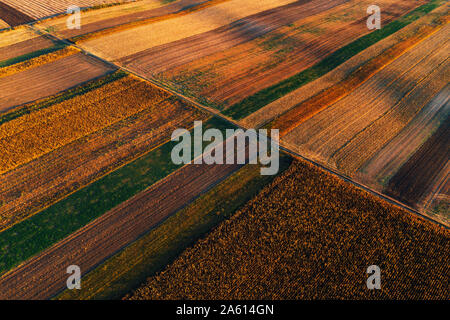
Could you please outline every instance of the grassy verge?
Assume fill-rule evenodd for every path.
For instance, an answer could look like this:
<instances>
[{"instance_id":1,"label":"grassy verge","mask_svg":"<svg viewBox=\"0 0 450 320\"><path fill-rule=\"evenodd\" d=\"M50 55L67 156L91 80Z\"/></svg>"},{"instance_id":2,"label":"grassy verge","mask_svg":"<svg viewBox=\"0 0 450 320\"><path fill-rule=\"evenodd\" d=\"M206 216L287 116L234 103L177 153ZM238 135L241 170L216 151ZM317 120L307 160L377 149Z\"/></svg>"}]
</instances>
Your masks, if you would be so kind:
<instances>
[{"instance_id":1,"label":"grassy verge","mask_svg":"<svg viewBox=\"0 0 450 320\"><path fill-rule=\"evenodd\" d=\"M171 152L176 142L169 141L158 148L153 150L139 158L79 190L37 214L0 233L0 274L10 269L69 235L104 213L165 177L180 167L171 161ZM222 130L231 127L228 123L217 118L213 118L204 123L204 128L216 128Z\"/></svg>"},{"instance_id":2,"label":"grassy verge","mask_svg":"<svg viewBox=\"0 0 450 320\"><path fill-rule=\"evenodd\" d=\"M69 90L63 92L54 96L46 98L34 103L19 107L19 108L10 110L10 111L0 115L0 125L22 116L29 113L43 109L53 105L73 98L77 96L82 95L88 92L101 87L109 83L120 79L128 75L128 74L123 71L118 71L101 77L93 80Z\"/></svg>"},{"instance_id":3,"label":"grassy verge","mask_svg":"<svg viewBox=\"0 0 450 320\"><path fill-rule=\"evenodd\" d=\"M274 176L261 176L259 166L247 165L185 208L179 211L146 235L108 260L86 275L83 279L83 290L67 290L55 298L60 299L116 299L125 295L145 281L147 277L152 276L161 270L172 261L183 251L224 220L228 218L238 209L255 196L262 188L273 180ZM280 160L280 173L287 169L292 159L284 155Z\"/></svg>"},{"instance_id":4,"label":"grassy verge","mask_svg":"<svg viewBox=\"0 0 450 320\"><path fill-rule=\"evenodd\" d=\"M258 110L262 107L274 101L306 84L319 78L332 70L347 60L352 57L381 40L393 34L406 26L422 17L446 1L441 0L433 0L428 3L419 7L402 17L390 23L382 28L364 36L341 48L336 51L315 65L295 75L272 86L262 90L225 110L223 114L237 120L245 117Z\"/></svg>"}]
</instances>

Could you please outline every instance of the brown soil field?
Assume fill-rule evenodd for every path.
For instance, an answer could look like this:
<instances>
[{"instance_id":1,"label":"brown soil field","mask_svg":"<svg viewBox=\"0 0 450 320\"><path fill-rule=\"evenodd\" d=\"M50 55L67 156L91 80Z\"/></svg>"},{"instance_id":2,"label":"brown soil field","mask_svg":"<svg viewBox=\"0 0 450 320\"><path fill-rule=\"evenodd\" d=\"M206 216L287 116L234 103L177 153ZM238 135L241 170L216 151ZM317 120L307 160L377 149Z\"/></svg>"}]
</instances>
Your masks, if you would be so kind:
<instances>
[{"instance_id":1,"label":"brown soil field","mask_svg":"<svg viewBox=\"0 0 450 320\"><path fill-rule=\"evenodd\" d=\"M249 0L216 0L217 4L212 4L201 10L169 19L167 19L125 30L116 32L82 42L80 46L100 56L109 60L114 60L157 46L213 30L245 17L274 8L294 2L296 0L260 0L257 2Z\"/></svg>"},{"instance_id":2,"label":"brown soil field","mask_svg":"<svg viewBox=\"0 0 450 320\"><path fill-rule=\"evenodd\" d=\"M322 12L345 2L345 0L332 2L324 0L317 1L299 1L272 9L244 18L230 24L214 30L153 48L119 59L118 62L141 72L156 74L214 53L228 49L235 46L254 39L270 32L280 27L296 21L303 18Z\"/></svg>"},{"instance_id":3,"label":"brown soil field","mask_svg":"<svg viewBox=\"0 0 450 320\"><path fill-rule=\"evenodd\" d=\"M67 17L56 18L45 20L36 25L39 29L54 32L58 36L66 39L97 32L103 30L132 23L136 23L138 21L147 20L176 13L186 8L205 2L206 0L180 0L164 5L160 0L150 0L142 1L142 0L137 3L132 3L123 5L89 11L82 11L81 16L82 25L80 29L67 29L66 23ZM93 34L86 37L94 36Z\"/></svg>"},{"instance_id":4,"label":"brown soil field","mask_svg":"<svg viewBox=\"0 0 450 320\"><path fill-rule=\"evenodd\" d=\"M433 73L435 78L443 73L445 78L445 70L447 63L449 46L448 37L449 25L443 28L400 57L373 76L363 84L333 105L327 108L300 125L285 136L283 140L292 145L297 146L299 150L318 161L322 161L333 167L340 169L333 160L335 155L352 140L369 128L381 117L395 107L404 106L403 102L416 92L420 92L422 85L427 85L427 79L433 82ZM415 113L428 103L424 95L424 101L413 102L413 104L408 110ZM390 124L382 135L389 135ZM364 146L368 147L370 143L364 142ZM445 84L438 88L436 94ZM369 154L374 150L368 150ZM397 132L394 125L393 130ZM434 80L439 82L439 78Z\"/></svg>"},{"instance_id":5,"label":"brown soil field","mask_svg":"<svg viewBox=\"0 0 450 320\"><path fill-rule=\"evenodd\" d=\"M92 79L113 71L111 67L97 60L80 53L57 60L51 63L6 77L0 78L0 112L3 112L14 107L48 96L50 96Z\"/></svg>"},{"instance_id":6,"label":"brown soil field","mask_svg":"<svg viewBox=\"0 0 450 320\"><path fill-rule=\"evenodd\" d=\"M34 18L35 19L39 19L47 17L66 12L67 8L72 5L77 6L81 8L86 8L100 5L116 3L123 2L127 2L127 0L48 0L43 2L38 0L2 0L3 4L15 9L17 11L21 13L25 16Z\"/></svg>"},{"instance_id":7,"label":"brown soil field","mask_svg":"<svg viewBox=\"0 0 450 320\"><path fill-rule=\"evenodd\" d=\"M434 33L441 29L448 21L442 20L439 24L432 26L425 26L420 29L418 33L403 41L391 47L356 70L340 82L326 89L297 105L271 123L271 127L280 129L280 136L284 136L294 129L302 123L321 111L325 109L330 105L338 101L360 86L366 81L403 54Z\"/></svg>"},{"instance_id":8,"label":"brown soil field","mask_svg":"<svg viewBox=\"0 0 450 320\"><path fill-rule=\"evenodd\" d=\"M149 84L134 77L130 76L111 83L82 95L52 106L23 116L8 122L0 127L0 173L4 173L91 133L131 116L164 99L168 98L169 94L156 88Z\"/></svg>"},{"instance_id":9,"label":"brown soil field","mask_svg":"<svg viewBox=\"0 0 450 320\"><path fill-rule=\"evenodd\" d=\"M368 1L351 1L324 12L277 29L259 38L172 69L154 76L160 81L168 84L177 90L185 92L221 109L226 108L257 92L262 89L288 78L315 64L339 48L364 35L369 32L365 22L366 17L365 13L366 9L372 3ZM425 2L383 1L384 12L383 23L388 23Z\"/></svg>"},{"instance_id":10,"label":"brown soil field","mask_svg":"<svg viewBox=\"0 0 450 320\"><path fill-rule=\"evenodd\" d=\"M5 20L0 19L0 29L2 29L9 28L10 26L9 24L4 21Z\"/></svg>"},{"instance_id":11,"label":"brown soil field","mask_svg":"<svg viewBox=\"0 0 450 320\"><path fill-rule=\"evenodd\" d=\"M358 178L368 185L381 191L381 186L385 183L388 178L393 176L398 170L437 129L450 115L450 87L448 84L439 94L435 96L399 134L382 148L379 152L360 168Z\"/></svg>"},{"instance_id":12,"label":"brown soil field","mask_svg":"<svg viewBox=\"0 0 450 320\"><path fill-rule=\"evenodd\" d=\"M84 137L44 155L28 163L0 176L0 231L10 227L69 194L154 148L169 139L173 130L182 127L189 127L196 120L200 120L206 116L178 101L170 98L150 106L141 112L104 129Z\"/></svg>"},{"instance_id":13,"label":"brown soil field","mask_svg":"<svg viewBox=\"0 0 450 320\"><path fill-rule=\"evenodd\" d=\"M41 253L0 278L0 299L48 299L56 294L66 287L67 274L65 269L75 261L84 274L125 246L137 239L171 214L175 212L239 168L239 165L186 165L174 173L151 187L106 213L70 236Z\"/></svg>"},{"instance_id":14,"label":"brown soil field","mask_svg":"<svg viewBox=\"0 0 450 320\"><path fill-rule=\"evenodd\" d=\"M421 18L388 37L376 43L350 59L320 78L311 82L267 105L250 115L240 121L241 124L246 127L256 128L262 126L271 120L282 115L291 109L327 89L338 84L368 62L377 57L390 48L400 43L420 34L421 30L433 26L444 17L448 15L449 6L444 5L437 8L425 16Z\"/></svg>"},{"instance_id":15,"label":"brown soil field","mask_svg":"<svg viewBox=\"0 0 450 320\"><path fill-rule=\"evenodd\" d=\"M50 63L63 58L80 52L81 51L73 47L65 47L65 48L46 54L18 63L2 68L0 68L0 78L2 77L9 76L16 73L22 72L26 70L38 67L45 64Z\"/></svg>"},{"instance_id":16,"label":"brown soil field","mask_svg":"<svg viewBox=\"0 0 450 320\"><path fill-rule=\"evenodd\" d=\"M450 118L448 118L439 128L397 172L389 181L385 191L390 196L397 198L413 207L417 207L417 205L434 187L437 181L439 181L441 176L447 177L448 172L444 172L449 163L450 153L448 146L450 139L450 133L449 129L450 123Z\"/></svg>"},{"instance_id":17,"label":"brown soil field","mask_svg":"<svg viewBox=\"0 0 450 320\"><path fill-rule=\"evenodd\" d=\"M5 22L11 26L16 26L27 23L31 22L35 19L23 13L15 8L15 4L13 2L12 5L8 5L8 1L1 1L0 4L0 19L4 20Z\"/></svg>"},{"instance_id":18,"label":"brown soil field","mask_svg":"<svg viewBox=\"0 0 450 320\"><path fill-rule=\"evenodd\" d=\"M54 44L52 41L42 36L37 37L19 42L17 43L2 47L0 47L0 61L6 60L23 55L39 50L53 46Z\"/></svg>"},{"instance_id":19,"label":"brown soil field","mask_svg":"<svg viewBox=\"0 0 450 320\"><path fill-rule=\"evenodd\" d=\"M250 300L297 299L449 299L448 284L450 244L448 230L412 215L308 164L296 161L291 167L232 217L182 254L161 273L148 279L146 284L127 297L131 299L246 299ZM381 290L368 290L366 286L368 275L366 271L369 265L378 265L381 270Z\"/></svg>"}]
</instances>

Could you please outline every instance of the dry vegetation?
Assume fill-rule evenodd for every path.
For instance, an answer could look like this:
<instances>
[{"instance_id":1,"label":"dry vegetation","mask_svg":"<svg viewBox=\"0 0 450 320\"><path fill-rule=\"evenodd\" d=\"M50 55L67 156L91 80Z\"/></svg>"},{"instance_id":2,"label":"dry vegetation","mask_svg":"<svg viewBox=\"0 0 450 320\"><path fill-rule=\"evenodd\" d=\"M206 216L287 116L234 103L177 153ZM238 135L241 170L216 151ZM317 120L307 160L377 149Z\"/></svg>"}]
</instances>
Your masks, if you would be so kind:
<instances>
[{"instance_id":1,"label":"dry vegetation","mask_svg":"<svg viewBox=\"0 0 450 320\"><path fill-rule=\"evenodd\" d=\"M131 76L109 84L85 94L8 122L0 126L0 174L5 172L65 145L79 138L132 115L163 99L168 97L168 94Z\"/></svg>"},{"instance_id":2,"label":"dry vegetation","mask_svg":"<svg viewBox=\"0 0 450 320\"><path fill-rule=\"evenodd\" d=\"M57 60L80 52L81 51L73 47L67 47L60 50L50 53L46 54L15 64L2 68L0 68L0 78L24 71L33 68L38 67L45 64L50 63Z\"/></svg>"},{"instance_id":3,"label":"dry vegetation","mask_svg":"<svg viewBox=\"0 0 450 320\"><path fill-rule=\"evenodd\" d=\"M131 1L129 0L49 0L45 1L35 0L2 0L2 2L14 8L19 11L23 14L35 19L39 19L51 16L58 14L65 13L69 6L74 5L83 8L91 7L108 4L124 2Z\"/></svg>"},{"instance_id":4,"label":"dry vegetation","mask_svg":"<svg viewBox=\"0 0 450 320\"><path fill-rule=\"evenodd\" d=\"M82 53L77 53L37 67L4 77L0 78L0 112L3 112L14 107L56 94L98 77L102 76L113 71L113 67L86 55Z\"/></svg>"},{"instance_id":5,"label":"dry vegetation","mask_svg":"<svg viewBox=\"0 0 450 320\"><path fill-rule=\"evenodd\" d=\"M360 67L337 84L322 91L316 95L297 105L274 121L271 125L271 127L280 129L280 136L284 136L301 124L333 103L341 99L361 85L382 69L423 40L439 30L447 23L446 19L441 19L434 26L427 25L423 26L408 38L389 48Z\"/></svg>"},{"instance_id":6,"label":"dry vegetation","mask_svg":"<svg viewBox=\"0 0 450 320\"><path fill-rule=\"evenodd\" d=\"M129 162L159 145L169 139L171 132L177 128L191 126L194 120L200 120L203 116L180 101L169 98L158 103L154 103L135 115L57 149L0 176L0 230L6 229L61 199L78 189L83 187L106 174Z\"/></svg>"},{"instance_id":7,"label":"dry vegetation","mask_svg":"<svg viewBox=\"0 0 450 320\"><path fill-rule=\"evenodd\" d=\"M0 19L0 29L8 28L10 27L9 24L7 24L4 20Z\"/></svg>"},{"instance_id":8,"label":"dry vegetation","mask_svg":"<svg viewBox=\"0 0 450 320\"><path fill-rule=\"evenodd\" d=\"M448 285L450 244L448 231L409 214L307 164L296 162L291 168L234 215L192 248L186 251L160 274L150 278L146 284L128 297L132 299L401 299L449 299ZM381 268L382 290L366 290L367 267L374 264Z\"/></svg>"},{"instance_id":9,"label":"dry vegetation","mask_svg":"<svg viewBox=\"0 0 450 320\"><path fill-rule=\"evenodd\" d=\"M108 59L113 60L153 47L212 30L249 15L290 3L295 0L261 0L257 2L248 0L217 0L218 4L212 5L198 11L178 17L140 26L127 30L121 31L83 42L79 45L99 55Z\"/></svg>"},{"instance_id":10,"label":"dry vegetation","mask_svg":"<svg viewBox=\"0 0 450 320\"><path fill-rule=\"evenodd\" d=\"M316 14L319 7L325 9L323 13L313 15L285 25L261 37L226 50L215 53L175 67L154 75L159 80L188 95L193 96L201 101L219 109L226 109L237 104L246 98L264 89L296 75L300 72L313 66L336 50L369 33L364 21L366 7L370 5L370 1L352 1L344 3L338 0L331 2L317 0L303 5L313 8L312 12ZM418 6L422 2L389 1L382 4L386 6L385 23L392 21ZM135 62L134 68L139 71L144 70L148 74L153 75L152 63L148 66L140 66ZM317 8L314 4L321 4ZM165 50L160 53L164 56ZM269 25L274 22L268 21Z\"/></svg>"},{"instance_id":11,"label":"dry vegetation","mask_svg":"<svg viewBox=\"0 0 450 320\"><path fill-rule=\"evenodd\" d=\"M385 67L360 86L336 103L304 122L285 136L284 140L318 160L326 162L330 165L345 170L345 167L338 167L334 161L342 150L349 144L351 140L358 139L360 134L365 135L365 131L390 111L396 108L408 107L404 117L409 118L425 106L432 97L425 95L421 96L422 86L426 88L428 84L438 93L445 85L447 61L447 55L449 48L448 38L449 24ZM364 152L371 154L383 146L374 141L373 147L367 140L360 142L360 156L364 156ZM398 132L398 127L389 125L379 134L389 137ZM412 106L405 106L404 102L409 101L409 97L418 96L419 100L413 102ZM347 170L345 174L352 174L351 170ZM370 137L375 140L377 136ZM433 87L434 82L438 85Z\"/></svg>"}]
</instances>

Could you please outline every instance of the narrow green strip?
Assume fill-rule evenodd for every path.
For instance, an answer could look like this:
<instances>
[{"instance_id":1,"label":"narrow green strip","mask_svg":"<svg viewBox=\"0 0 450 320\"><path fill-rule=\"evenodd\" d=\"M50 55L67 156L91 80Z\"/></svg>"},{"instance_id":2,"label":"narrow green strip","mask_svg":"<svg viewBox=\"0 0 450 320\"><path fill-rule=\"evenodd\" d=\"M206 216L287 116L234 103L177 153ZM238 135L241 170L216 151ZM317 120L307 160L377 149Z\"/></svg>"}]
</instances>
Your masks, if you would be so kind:
<instances>
[{"instance_id":1,"label":"narrow green strip","mask_svg":"<svg viewBox=\"0 0 450 320\"><path fill-rule=\"evenodd\" d=\"M128 74L123 71L117 71L115 72L90 81L86 83L72 89L67 90L61 93L51 97L43 99L36 103L23 106L0 115L0 125L7 122L38 110L44 109L50 106L73 98L77 96L85 94L88 92L101 87L107 84L120 79L128 75Z\"/></svg>"},{"instance_id":2,"label":"narrow green strip","mask_svg":"<svg viewBox=\"0 0 450 320\"><path fill-rule=\"evenodd\" d=\"M0 61L0 68L6 67L12 65L40 56L54 52L64 48L68 45L62 43L60 44L56 44L53 46L39 50L26 54L6 60Z\"/></svg>"},{"instance_id":3,"label":"narrow green strip","mask_svg":"<svg viewBox=\"0 0 450 320\"><path fill-rule=\"evenodd\" d=\"M391 35L427 14L445 2L444 0L433 0L428 3L419 7L402 17L390 23L381 29L366 35L339 49L315 65L295 75L272 86L262 90L225 110L223 114L237 120L244 118L268 104L297 89L302 86L321 77L349 59L381 40Z\"/></svg>"},{"instance_id":4,"label":"narrow green strip","mask_svg":"<svg viewBox=\"0 0 450 320\"><path fill-rule=\"evenodd\" d=\"M66 290L56 299L119 299L144 282L146 278L154 275L170 263L185 250L223 221L229 218L240 208L260 192L264 186L271 182L277 176L261 176L259 165L247 165L185 208L179 211L164 222L141 238L112 257L82 278L83 290ZM279 174L289 167L292 159L288 155L281 154Z\"/></svg>"},{"instance_id":5,"label":"narrow green strip","mask_svg":"<svg viewBox=\"0 0 450 320\"><path fill-rule=\"evenodd\" d=\"M160 147L109 174L31 217L0 233L0 273L7 271L66 237L119 204L135 195L173 172L180 167L171 161L171 151L178 142L170 141ZM204 124L204 128L216 128L222 130L230 127L228 123L218 118L212 118Z\"/></svg>"}]
</instances>

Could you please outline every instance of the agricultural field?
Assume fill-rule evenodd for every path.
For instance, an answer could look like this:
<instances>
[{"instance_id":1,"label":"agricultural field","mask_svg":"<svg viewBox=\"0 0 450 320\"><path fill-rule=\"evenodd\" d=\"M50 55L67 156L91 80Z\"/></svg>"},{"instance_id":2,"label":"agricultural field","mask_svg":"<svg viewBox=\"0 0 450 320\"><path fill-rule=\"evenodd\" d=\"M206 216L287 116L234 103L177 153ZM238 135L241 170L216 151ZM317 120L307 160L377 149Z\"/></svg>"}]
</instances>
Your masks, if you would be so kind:
<instances>
[{"instance_id":1,"label":"agricultural field","mask_svg":"<svg viewBox=\"0 0 450 320\"><path fill-rule=\"evenodd\" d=\"M444 135L449 125L444 121L448 115L447 101L448 97L449 67L448 54L449 48L448 37L450 29L449 24L438 28L411 48L388 63L367 80L357 75L351 81L361 81L355 85L339 84L326 91L300 104L275 121L272 126L281 129L283 141L311 159L325 164L351 177L355 177L376 188L412 207L423 210L421 203L433 187L433 181L440 183L438 177L442 177L442 170L448 160L448 154L444 150L449 138ZM411 172L415 179L407 181L405 176L399 176L400 172L409 171L408 166L417 166L419 162L428 168L419 170L424 177ZM372 181L364 173L368 171L373 178L376 169L386 169L386 165L391 168ZM334 102L331 94L343 90L343 97ZM377 59L383 61L383 53L367 64L371 67L377 64ZM422 132L415 140L415 145L405 138L412 138L411 133ZM421 147L436 127L439 127L438 133ZM430 170L430 160L436 164L436 170ZM422 159L421 152L425 152L431 157ZM437 123L429 123L433 117L438 117ZM433 146L434 141L439 141L440 145ZM371 164L367 163L376 157Z\"/></svg>"},{"instance_id":2,"label":"agricultural field","mask_svg":"<svg viewBox=\"0 0 450 320\"><path fill-rule=\"evenodd\" d=\"M364 23L357 23L365 17L363 8L369 4L363 1L317 1L286 3L277 2L277 8L267 9L246 17L236 15L229 23L221 28L217 25L210 30L204 29L202 34L189 33L183 37L178 31L172 39L166 34L172 30L178 30L176 18L164 22L164 29L158 33L157 24L148 25L153 29L152 38L138 45L131 43L128 47L135 51L126 56L127 51L106 47L106 41L125 37L126 32L103 38L105 46L101 46L101 39L88 41L82 45L109 59L118 59L119 63L141 74L152 77L179 92L194 97L203 103L224 111L226 115L233 116L225 110L239 103L244 99L267 87L290 77L310 67L341 47L369 32ZM423 3L417 1L411 2L400 1L394 4L389 0L389 5L384 18L387 23L407 13ZM179 18L181 24L189 16ZM217 44L210 47L211 42ZM195 28L196 33L201 29ZM227 2L222 5L232 4ZM197 14L202 14L206 9Z\"/></svg>"},{"instance_id":3,"label":"agricultural field","mask_svg":"<svg viewBox=\"0 0 450 320\"><path fill-rule=\"evenodd\" d=\"M149 278L145 285L128 295L128 299L227 299L255 299L259 300L302 299L449 299L448 281L450 245L448 231L433 224L411 216L404 211L378 199L306 163L296 161L291 167L232 217L191 248L187 250L163 271ZM374 261L383 271L383 290L366 290L366 276L363 270Z\"/></svg>"},{"instance_id":4,"label":"agricultural field","mask_svg":"<svg viewBox=\"0 0 450 320\"><path fill-rule=\"evenodd\" d=\"M449 160L450 92L450 4L445 0L207 0L52 0L46 1L0 0L0 300L22 299L348 299L448 299L450 164ZM367 267L374 264L382 267L382 290L366 290ZM82 7L80 29L70 27L66 10L70 4ZM369 7L375 4L381 9L381 28L368 29ZM67 266L80 266L81 289L71 290ZM264 129L256 146L251 133L243 130ZM265 156L266 132L273 147ZM228 144L239 140L246 145Z\"/></svg>"},{"instance_id":5,"label":"agricultural field","mask_svg":"<svg viewBox=\"0 0 450 320\"><path fill-rule=\"evenodd\" d=\"M2 0L0 6L8 6L12 8L26 16L30 17L34 19L40 19L52 16L63 13L65 13L68 7L73 5L82 8L87 8L104 5L117 3L131 1L129 0L54 0L42 2L37 0Z\"/></svg>"},{"instance_id":6,"label":"agricultural field","mask_svg":"<svg viewBox=\"0 0 450 320\"><path fill-rule=\"evenodd\" d=\"M49 96L53 95L73 87L84 82L88 81L114 71L113 67L80 52L69 55L45 64L45 59L42 59L43 64L38 63L32 68L6 76L0 78L0 113L30 102Z\"/></svg>"}]
</instances>

